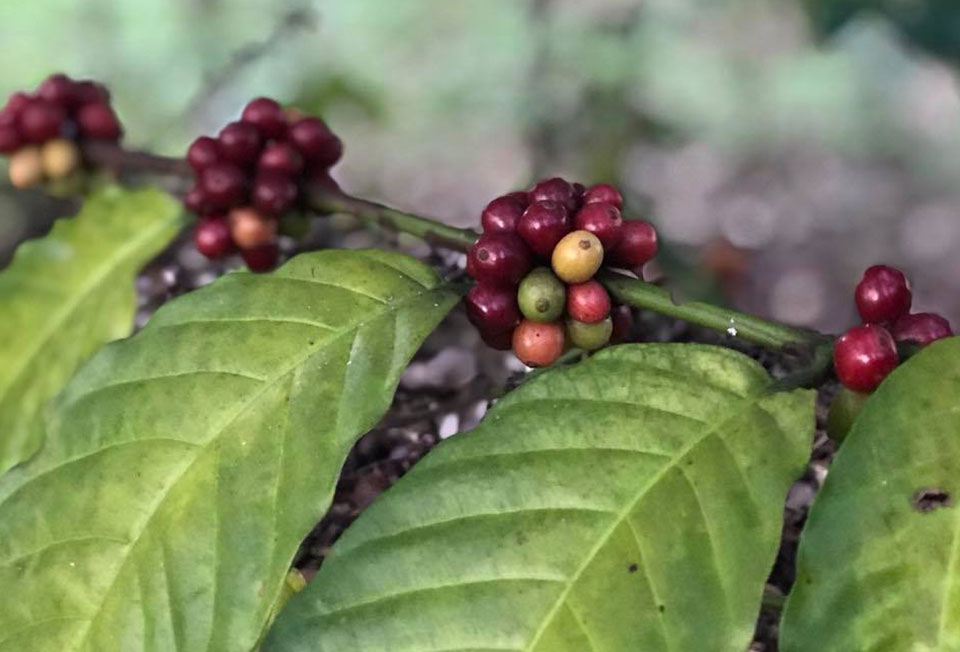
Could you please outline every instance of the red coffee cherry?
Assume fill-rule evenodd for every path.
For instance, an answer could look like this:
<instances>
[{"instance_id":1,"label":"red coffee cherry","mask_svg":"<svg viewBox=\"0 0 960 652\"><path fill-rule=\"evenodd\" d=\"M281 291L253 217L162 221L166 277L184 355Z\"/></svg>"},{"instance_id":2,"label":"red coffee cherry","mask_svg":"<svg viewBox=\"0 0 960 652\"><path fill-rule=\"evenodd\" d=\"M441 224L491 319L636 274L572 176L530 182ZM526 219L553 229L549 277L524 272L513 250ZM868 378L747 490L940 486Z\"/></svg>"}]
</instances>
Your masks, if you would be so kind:
<instances>
[{"instance_id":1,"label":"red coffee cherry","mask_svg":"<svg viewBox=\"0 0 960 652\"><path fill-rule=\"evenodd\" d=\"M75 116L80 134L91 139L108 140L118 140L122 135L122 128L118 118L109 104L102 102L95 102L82 105Z\"/></svg>"},{"instance_id":2,"label":"red coffee cherry","mask_svg":"<svg viewBox=\"0 0 960 652\"><path fill-rule=\"evenodd\" d=\"M611 263L616 266L632 270L641 267L656 255L658 247L656 231L652 225L640 220L626 220L622 222L620 243L609 255Z\"/></svg>"},{"instance_id":3,"label":"red coffee cherry","mask_svg":"<svg viewBox=\"0 0 960 652\"><path fill-rule=\"evenodd\" d=\"M525 191L515 191L508 193L504 196L512 199L520 203L525 209L530 203L530 199L529 194Z\"/></svg>"},{"instance_id":4,"label":"red coffee cherry","mask_svg":"<svg viewBox=\"0 0 960 652\"><path fill-rule=\"evenodd\" d=\"M76 105L78 99L77 94L76 83L61 72L50 76L41 83L37 90L37 95L42 98L48 101L59 105L65 108L70 108Z\"/></svg>"},{"instance_id":5,"label":"red coffee cherry","mask_svg":"<svg viewBox=\"0 0 960 652\"><path fill-rule=\"evenodd\" d=\"M0 125L0 153L10 153L16 151L23 144L20 138L18 130L14 126Z\"/></svg>"},{"instance_id":6,"label":"red coffee cherry","mask_svg":"<svg viewBox=\"0 0 960 652\"><path fill-rule=\"evenodd\" d=\"M243 203L246 197L247 185L246 175L238 166L228 163L217 163L206 168L200 173L199 184L210 206L215 209L226 210Z\"/></svg>"},{"instance_id":7,"label":"red coffee cherry","mask_svg":"<svg viewBox=\"0 0 960 652\"><path fill-rule=\"evenodd\" d=\"M473 246L468 253L468 270L476 280L494 285L507 286L516 286L531 269L531 257L526 245L517 236L509 234L484 234Z\"/></svg>"},{"instance_id":8,"label":"red coffee cherry","mask_svg":"<svg viewBox=\"0 0 960 652\"><path fill-rule=\"evenodd\" d=\"M0 109L0 125L7 126L17 126L21 112L32 100L30 96L22 92L15 92L10 96L2 109Z\"/></svg>"},{"instance_id":9,"label":"red coffee cherry","mask_svg":"<svg viewBox=\"0 0 960 652\"><path fill-rule=\"evenodd\" d=\"M251 195L253 205L260 211L271 216L279 216L291 209L295 204L298 193L298 188L296 184L290 177L275 173L264 173L257 176L253 184Z\"/></svg>"},{"instance_id":10,"label":"red coffee cherry","mask_svg":"<svg viewBox=\"0 0 960 652\"><path fill-rule=\"evenodd\" d=\"M562 354L565 343L564 327L558 322L539 322L523 319L514 331L512 340L514 355L525 364L532 367L539 367L551 365Z\"/></svg>"},{"instance_id":11,"label":"red coffee cherry","mask_svg":"<svg viewBox=\"0 0 960 652\"><path fill-rule=\"evenodd\" d=\"M279 256L279 247L274 243L241 250L241 256L248 268L254 272L264 272L273 268L277 263Z\"/></svg>"},{"instance_id":12,"label":"red coffee cherry","mask_svg":"<svg viewBox=\"0 0 960 652\"><path fill-rule=\"evenodd\" d=\"M111 97L107 88L102 84L89 80L80 80L75 82L74 91L77 104L82 105L93 103L98 103L109 104Z\"/></svg>"},{"instance_id":13,"label":"red coffee cherry","mask_svg":"<svg viewBox=\"0 0 960 652\"><path fill-rule=\"evenodd\" d=\"M846 388L859 392L869 392L874 390L898 364L898 354L893 337L883 328L876 325L869 324L851 329L838 339L834 346L834 365L838 378Z\"/></svg>"},{"instance_id":14,"label":"red coffee cherry","mask_svg":"<svg viewBox=\"0 0 960 652\"><path fill-rule=\"evenodd\" d=\"M343 149L342 143L323 121L315 117L306 117L298 120L289 127L288 137L309 163L321 167L331 167L340 159Z\"/></svg>"},{"instance_id":15,"label":"red coffee cherry","mask_svg":"<svg viewBox=\"0 0 960 652\"><path fill-rule=\"evenodd\" d=\"M597 280L590 280L583 283L574 284L567 286L566 303L567 314L575 320L585 323L596 323L602 321L610 314L611 302L609 295L603 286Z\"/></svg>"},{"instance_id":16,"label":"red coffee cherry","mask_svg":"<svg viewBox=\"0 0 960 652\"><path fill-rule=\"evenodd\" d=\"M595 234L600 241L605 251L613 251L620 242L622 235L622 229L623 221L619 210L613 204L594 202L583 206L576 215L574 221L575 229L585 230Z\"/></svg>"},{"instance_id":17,"label":"red coffee cherry","mask_svg":"<svg viewBox=\"0 0 960 652\"><path fill-rule=\"evenodd\" d=\"M520 313L517 304L516 291L511 288L481 282L474 285L466 296L465 304L468 320L481 331L489 333L511 331L520 322Z\"/></svg>"},{"instance_id":18,"label":"red coffee cherry","mask_svg":"<svg viewBox=\"0 0 960 652\"><path fill-rule=\"evenodd\" d=\"M21 138L27 142L34 143L40 143L59 136L66 119L66 114L63 108L59 105L40 98L34 98L25 105L19 113L18 125Z\"/></svg>"},{"instance_id":19,"label":"red coffee cherry","mask_svg":"<svg viewBox=\"0 0 960 652\"><path fill-rule=\"evenodd\" d=\"M524 211L526 206L515 198L508 196L501 196L488 203L481 215L482 228L484 233L515 233L518 222Z\"/></svg>"},{"instance_id":20,"label":"red coffee cherry","mask_svg":"<svg viewBox=\"0 0 960 652\"><path fill-rule=\"evenodd\" d=\"M259 157L262 145L262 138L258 129L249 123L241 122L233 122L226 125L219 133L217 141L219 152L223 159L241 166L254 163Z\"/></svg>"},{"instance_id":21,"label":"red coffee cherry","mask_svg":"<svg viewBox=\"0 0 960 652\"><path fill-rule=\"evenodd\" d=\"M250 101L243 110L241 118L242 122L249 124L257 128L262 135L267 138L280 138L286 133L287 125L283 108L274 100L264 97L259 97Z\"/></svg>"},{"instance_id":22,"label":"red coffee cherry","mask_svg":"<svg viewBox=\"0 0 960 652\"><path fill-rule=\"evenodd\" d=\"M198 215L204 215L210 213L213 207L207 198L206 194L199 183L195 183L184 196L183 203L184 207L191 213Z\"/></svg>"},{"instance_id":23,"label":"red coffee cherry","mask_svg":"<svg viewBox=\"0 0 960 652\"><path fill-rule=\"evenodd\" d=\"M921 346L925 346L934 341L952 336L953 334L949 321L940 315L926 312L904 315L897 320L892 330L892 335L897 342L912 342Z\"/></svg>"},{"instance_id":24,"label":"red coffee cherry","mask_svg":"<svg viewBox=\"0 0 960 652\"><path fill-rule=\"evenodd\" d=\"M512 349L513 330L499 331L489 331L479 330L480 336L483 342L491 348L502 351L506 351Z\"/></svg>"},{"instance_id":25,"label":"red coffee cherry","mask_svg":"<svg viewBox=\"0 0 960 652\"><path fill-rule=\"evenodd\" d=\"M892 323L902 316L908 313L912 302L912 294L907 279L901 271L893 267L882 265L868 267L855 290L855 299L860 316L865 323Z\"/></svg>"},{"instance_id":26,"label":"red coffee cherry","mask_svg":"<svg viewBox=\"0 0 960 652\"><path fill-rule=\"evenodd\" d=\"M265 147L260 156L258 164L259 171L277 173L291 177L295 177L303 171L304 165L303 155L291 144L286 142L275 142Z\"/></svg>"},{"instance_id":27,"label":"red coffee cherry","mask_svg":"<svg viewBox=\"0 0 960 652\"><path fill-rule=\"evenodd\" d=\"M197 224L193 233L193 242L198 251L209 259L219 258L226 255L232 251L234 246L230 233L230 229L227 219L222 216L202 218Z\"/></svg>"},{"instance_id":28,"label":"red coffee cherry","mask_svg":"<svg viewBox=\"0 0 960 652\"><path fill-rule=\"evenodd\" d=\"M622 210L623 204L623 199L622 195L617 188L609 184L597 184L588 188L584 194L584 204L601 203L611 204L619 210Z\"/></svg>"},{"instance_id":29,"label":"red coffee cherry","mask_svg":"<svg viewBox=\"0 0 960 652\"><path fill-rule=\"evenodd\" d=\"M536 255L543 257L549 257L557 243L572 230L568 212L564 205L555 201L545 200L531 203L517 222L517 232Z\"/></svg>"},{"instance_id":30,"label":"red coffee cherry","mask_svg":"<svg viewBox=\"0 0 960 652\"><path fill-rule=\"evenodd\" d=\"M531 203L543 201L554 201L564 206L570 214L574 213L579 207L580 201L573 186L565 180L559 177L549 179L538 182L530 191L529 195Z\"/></svg>"},{"instance_id":31,"label":"red coffee cherry","mask_svg":"<svg viewBox=\"0 0 960 652\"><path fill-rule=\"evenodd\" d=\"M614 306L611 312L612 324L612 331L610 340L611 344L616 344L624 342L628 340L633 329L634 319L632 310L629 306L623 305Z\"/></svg>"},{"instance_id":32,"label":"red coffee cherry","mask_svg":"<svg viewBox=\"0 0 960 652\"><path fill-rule=\"evenodd\" d=\"M219 158L218 145L216 140L207 136L202 136L197 138L192 142L187 151L186 158L189 165L198 173L204 169L218 162Z\"/></svg>"}]
</instances>

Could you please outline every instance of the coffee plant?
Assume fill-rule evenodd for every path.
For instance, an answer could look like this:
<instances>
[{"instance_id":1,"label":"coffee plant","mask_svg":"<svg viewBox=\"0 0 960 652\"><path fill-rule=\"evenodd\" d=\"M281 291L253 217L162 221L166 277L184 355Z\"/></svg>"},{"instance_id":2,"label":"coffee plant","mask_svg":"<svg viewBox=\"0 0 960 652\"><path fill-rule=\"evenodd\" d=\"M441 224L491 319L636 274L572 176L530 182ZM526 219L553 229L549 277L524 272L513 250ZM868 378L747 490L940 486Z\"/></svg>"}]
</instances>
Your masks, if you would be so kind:
<instances>
[{"instance_id":1,"label":"coffee plant","mask_svg":"<svg viewBox=\"0 0 960 652\"><path fill-rule=\"evenodd\" d=\"M31 93L15 93L0 112L0 143L11 184L78 197L83 207L44 237L22 244L0 281L0 651L128 650L519 651L747 650L780 542L785 496L810 457L817 390L833 397L825 426L842 446L802 534L795 583L782 610L779 646L786 651L960 650L960 344L943 316L911 312L912 292L904 272L882 264L867 269L853 296L863 323L836 338L705 303L681 302L642 274L659 249L655 226L631 213L617 187L550 178L491 200L480 215L481 234L344 193L330 175L345 147L324 121L267 98L254 99L216 136L198 136L181 160L125 149L107 90L100 84L54 74ZM310 583L291 565L300 544L329 507L348 452L388 412L403 371L425 339L461 303L483 342L535 368L514 390L500 394L478 427L442 443L361 514L332 548ZM168 301L132 337L137 273L188 228L199 254L242 267ZM308 215L347 214L376 228L417 236L437 250L461 253L457 267L432 265L391 250L318 250L303 239L298 256L278 246L280 233L296 234ZM633 342L638 308L719 332L718 344ZM774 375L738 349L743 342L770 350L787 365Z\"/></svg>"}]
</instances>

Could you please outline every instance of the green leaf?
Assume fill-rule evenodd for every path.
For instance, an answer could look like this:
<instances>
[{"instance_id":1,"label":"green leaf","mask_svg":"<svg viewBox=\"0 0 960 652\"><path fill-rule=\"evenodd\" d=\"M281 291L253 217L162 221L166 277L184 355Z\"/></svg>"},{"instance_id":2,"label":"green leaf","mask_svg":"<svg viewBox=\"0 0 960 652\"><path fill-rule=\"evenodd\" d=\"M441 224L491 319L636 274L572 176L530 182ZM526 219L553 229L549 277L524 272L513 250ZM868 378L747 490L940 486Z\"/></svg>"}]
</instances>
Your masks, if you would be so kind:
<instances>
[{"instance_id":1,"label":"green leaf","mask_svg":"<svg viewBox=\"0 0 960 652\"><path fill-rule=\"evenodd\" d=\"M330 251L298 256L271 276L237 272L166 305L135 338L109 345L80 371L46 413L47 442L39 454L0 480L0 651L249 650L255 645L278 597L296 547L328 507L340 467L356 438L375 424L390 403L401 372L422 341L459 297L429 269L413 259L389 253Z\"/></svg>"},{"instance_id":2,"label":"green leaf","mask_svg":"<svg viewBox=\"0 0 960 652\"><path fill-rule=\"evenodd\" d=\"M960 337L933 343L895 371L868 400L833 463L821 493L815 501L800 542L797 580L788 599L781 630L781 649L824 652L862 650L960 650L960 430Z\"/></svg>"},{"instance_id":3,"label":"green leaf","mask_svg":"<svg viewBox=\"0 0 960 652\"><path fill-rule=\"evenodd\" d=\"M814 421L812 392L766 393L769 378L757 364L736 352L707 346L650 344L615 347L571 368L545 373L504 398L476 430L443 443L360 517L338 542L313 582L282 611L266 641L265 650L397 652L514 650L518 651L745 650L751 638L764 584L778 547L784 496L808 457Z\"/></svg>"},{"instance_id":4,"label":"green leaf","mask_svg":"<svg viewBox=\"0 0 960 652\"><path fill-rule=\"evenodd\" d=\"M160 191L127 192L114 187L90 197L77 217L58 221L48 236L21 244L10 266L0 274L0 394L0 474L33 454L41 443L40 431L30 426L47 402L63 388L79 366L106 342L130 335L136 307L134 281L139 270L173 239L181 224L178 202Z\"/></svg>"}]
</instances>

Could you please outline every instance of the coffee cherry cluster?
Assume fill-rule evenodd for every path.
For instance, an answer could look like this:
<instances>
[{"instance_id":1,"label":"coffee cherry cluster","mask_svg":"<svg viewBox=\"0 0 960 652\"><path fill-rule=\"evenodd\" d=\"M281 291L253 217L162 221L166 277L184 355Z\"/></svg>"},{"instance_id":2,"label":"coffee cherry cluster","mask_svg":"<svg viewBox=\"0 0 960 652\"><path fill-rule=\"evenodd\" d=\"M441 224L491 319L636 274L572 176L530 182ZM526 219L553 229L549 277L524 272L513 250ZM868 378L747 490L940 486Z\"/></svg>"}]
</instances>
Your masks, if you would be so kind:
<instances>
[{"instance_id":1,"label":"coffee cherry cluster","mask_svg":"<svg viewBox=\"0 0 960 652\"><path fill-rule=\"evenodd\" d=\"M104 86L89 80L74 80L63 74L57 73L44 80L33 93L15 92L0 111L0 153L9 156L8 176L12 185L18 188L34 187L46 182L58 182L73 176L82 165L81 153L76 142L86 140L117 141L122 135L122 128L111 106L109 93Z\"/></svg>"},{"instance_id":2,"label":"coffee cherry cluster","mask_svg":"<svg viewBox=\"0 0 960 652\"><path fill-rule=\"evenodd\" d=\"M603 265L637 271L657 253L657 233L649 222L622 219L623 197L612 185L600 184L588 188L557 177L538 182L528 191L512 192L491 201L481 213L483 234L468 253L466 271L476 282L466 298L467 315L488 345L499 350L513 349L516 356L528 366L547 366L556 360L568 345L592 351L616 340L629 330L631 314L627 306L613 306L608 292L593 277Z\"/></svg>"},{"instance_id":3,"label":"coffee cherry cluster","mask_svg":"<svg viewBox=\"0 0 960 652\"><path fill-rule=\"evenodd\" d=\"M843 385L854 392L867 393L873 391L899 363L898 343L922 347L936 340L953 335L950 324L944 317L934 313L910 313L912 294L908 280L900 270L883 264L867 268L855 291L855 300L863 325L850 329L837 340L834 346L834 364L837 375Z\"/></svg>"},{"instance_id":4,"label":"coffee cherry cluster","mask_svg":"<svg viewBox=\"0 0 960 652\"><path fill-rule=\"evenodd\" d=\"M184 198L185 207L200 218L193 233L194 244L201 253L212 259L220 258L239 248L244 261L252 271L267 271L276 264L279 253L276 241L279 222L284 215L302 207L305 185L312 183L335 187L328 170L341 158L343 150L341 141L322 120L283 107L272 99L262 97L250 101L243 110L240 120L227 124L215 138L206 136L198 137L189 147L186 157L195 174L195 182Z\"/></svg>"}]
</instances>

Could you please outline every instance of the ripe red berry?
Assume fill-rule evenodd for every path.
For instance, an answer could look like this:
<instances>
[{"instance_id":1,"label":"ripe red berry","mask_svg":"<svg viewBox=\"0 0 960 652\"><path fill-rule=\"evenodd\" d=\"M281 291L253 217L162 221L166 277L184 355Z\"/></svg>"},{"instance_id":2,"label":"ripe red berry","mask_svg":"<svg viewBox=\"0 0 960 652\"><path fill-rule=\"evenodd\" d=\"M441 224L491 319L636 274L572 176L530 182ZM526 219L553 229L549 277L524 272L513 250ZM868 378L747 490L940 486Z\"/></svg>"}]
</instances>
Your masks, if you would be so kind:
<instances>
[{"instance_id":1,"label":"ripe red berry","mask_svg":"<svg viewBox=\"0 0 960 652\"><path fill-rule=\"evenodd\" d=\"M229 253L234 247L228 222L223 216L202 218L197 224L193 233L193 242L198 251L208 258L213 259L221 257Z\"/></svg>"},{"instance_id":2,"label":"ripe red berry","mask_svg":"<svg viewBox=\"0 0 960 652\"><path fill-rule=\"evenodd\" d=\"M498 331L486 331L478 329L481 338L484 343L491 348L502 351L506 351L512 348L514 330Z\"/></svg>"},{"instance_id":3,"label":"ripe red berry","mask_svg":"<svg viewBox=\"0 0 960 652\"><path fill-rule=\"evenodd\" d=\"M571 223L568 212L564 205L555 201L545 200L535 202L529 205L517 223L517 232L536 254L543 257L549 257L557 243L571 231Z\"/></svg>"},{"instance_id":4,"label":"ripe red berry","mask_svg":"<svg viewBox=\"0 0 960 652\"><path fill-rule=\"evenodd\" d=\"M19 120L20 112L30 103L32 98L24 92L15 92L10 96L2 109L0 109L0 125L7 126L16 126Z\"/></svg>"},{"instance_id":5,"label":"ripe red berry","mask_svg":"<svg viewBox=\"0 0 960 652\"><path fill-rule=\"evenodd\" d=\"M336 181L331 177L328 169L324 168L314 168L306 170L306 183L311 186L316 187L329 192L340 192L340 188Z\"/></svg>"},{"instance_id":6,"label":"ripe red berry","mask_svg":"<svg viewBox=\"0 0 960 652\"><path fill-rule=\"evenodd\" d=\"M118 140L122 134L122 128L118 119L110 105L102 102L93 102L81 106L76 115L77 124L81 134L89 138L107 140Z\"/></svg>"},{"instance_id":7,"label":"ripe red berry","mask_svg":"<svg viewBox=\"0 0 960 652\"><path fill-rule=\"evenodd\" d=\"M619 210L612 204L596 202L584 205L576 215L574 221L574 228L589 231L598 237L605 251L613 251L620 242L622 235L622 227L623 221Z\"/></svg>"},{"instance_id":8,"label":"ripe red berry","mask_svg":"<svg viewBox=\"0 0 960 652\"><path fill-rule=\"evenodd\" d=\"M90 80L81 80L75 82L74 90L76 101L78 105L83 105L91 103L102 103L109 104L110 100L110 93L104 85Z\"/></svg>"},{"instance_id":9,"label":"ripe red berry","mask_svg":"<svg viewBox=\"0 0 960 652\"><path fill-rule=\"evenodd\" d=\"M482 282L474 285L466 296L465 304L468 320L482 332L488 333L510 331L519 323L521 317L517 303L516 291L512 288L494 285Z\"/></svg>"},{"instance_id":10,"label":"ripe red berry","mask_svg":"<svg viewBox=\"0 0 960 652\"><path fill-rule=\"evenodd\" d=\"M531 268L531 257L526 245L517 236L509 234L484 234L471 248L468 254L468 268L476 280L496 285L507 286L516 286Z\"/></svg>"},{"instance_id":11,"label":"ripe red berry","mask_svg":"<svg viewBox=\"0 0 960 652\"><path fill-rule=\"evenodd\" d=\"M273 268L277 263L279 256L279 247L274 243L259 246L247 249L241 250L241 254L242 258L249 269L254 272L264 272Z\"/></svg>"},{"instance_id":12,"label":"ripe red berry","mask_svg":"<svg viewBox=\"0 0 960 652\"><path fill-rule=\"evenodd\" d=\"M22 143L17 130L14 126L4 125L0 125L0 153L11 153L18 149Z\"/></svg>"},{"instance_id":13,"label":"ripe red berry","mask_svg":"<svg viewBox=\"0 0 960 652\"><path fill-rule=\"evenodd\" d=\"M855 290L855 299L859 314L865 323L892 323L902 316L908 313L912 302L912 294L907 279L901 271L893 267L882 265L868 267Z\"/></svg>"},{"instance_id":14,"label":"ripe red berry","mask_svg":"<svg viewBox=\"0 0 960 652\"><path fill-rule=\"evenodd\" d=\"M583 283L569 285L567 289L566 302L566 310L568 315L579 322L590 323L600 322L610 314L611 302L609 295L603 286L597 280L590 280Z\"/></svg>"},{"instance_id":15,"label":"ripe red berry","mask_svg":"<svg viewBox=\"0 0 960 652\"><path fill-rule=\"evenodd\" d=\"M197 215L204 215L211 212L212 208L202 187L197 183L188 190L184 197L183 202L185 208L190 212Z\"/></svg>"},{"instance_id":16,"label":"ripe red berry","mask_svg":"<svg viewBox=\"0 0 960 652\"><path fill-rule=\"evenodd\" d=\"M561 204L571 213L575 212L579 206L579 200L573 186L565 180L558 177L553 178L541 181L532 188L529 193L531 203L542 201L553 201Z\"/></svg>"},{"instance_id":17,"label":"ripe red berry","mask_svg":"<svg viewBox=\"0 0 960 652\"><path fill-rule=\"evenodd\" d=\"M525 205L513 197L507 196L502 196L491 201L482 212L481 221L484 233L512 233L516 231L517 224L525 209Z\"/></svg>"},{"instance_id":18,"label":"ripe red berry","mask_svg":"<svg viewBox=\"0 0 960 652\"><path fill-rule=\"evenodd\" d=\"M530 199L529 194L525 191L513 191L503 196L513 199L521 204L525 209L530 203Z\"/></svg>"},{"instance_id":19,"label":"ripe red berry","mask_svg":"<svg viewBox=\"0 0 960 652\"><path fill-rule=\"evenodd\" d=\"M189 165L198 173L211 165L218 162L219 157L217 141L210 137L206 136L202 136L195 139L188 148L186 155L186 159Z\"/></svg>"},{"instance_id":20,"label":"ripe red berry","mask_svg":"<svg viewBox=\"0 0 960 652\"><path fill-rule=\"evenodd\" d=\"M298 188L295 182L288 176L275 173L264 173L257 176L253 184L251 195L252 204L258 210L270 216L279 216L291 209L297 200Z\"/></svg>"},{"instance_id":21,"label":"ripe red berry","mask_svg":"<svg viewBox=\"0 0 960 652\"><path fill-rule=\"evenodd\" d=\"M892 330L892 335L897 342L913 342L923 347L936 340L952 336L953 332L948 320L936 313L915 313L902 316L896 322Z\"/></svg>"},{"instance_id":22,"label":"ripe red berry","mask_svg":"<svg viewBox=\"0 0 960 652\"><path fill-rule=\"evenodd\" d=\"M340 159L343 149L341 141L329 128L323 121L315 117L306 117L298 120L289 126L289 138L309 163L321 167L331 167Z\"/></svg>"},{"instance_id":23,"label":"ripe red berry","mask_svg":"<svg viewBox=\"0 0 960 652\"><path fill-rule=\"evenodd\" d=\"M272 172L294 177L298 175L303 171L304 165L303 157L293 145L286 142L276 142L266 146L261 153L258 163L258 169L262 172Z\"/></svg>"},{"instance_id":24,"label":"ripe red berry","mask_svg":"<svg viewBox=\"0 0 960 652\"><path fill-rule=\"evenodd\" d=\"M643 265L656 255L658 247L656 231L652 225L640 220L626 220L622 222L620 243L610 254L611 263L617 266L633 270Z\"/></svg>"},{"instance_id":25,"label":"ripe red berry","mask_svg":"<svg viewBox=\"0 0 960 652\"><path fill-rule=\"evenodd\" d=\"M36 143L41 143L60 135L63 126L66 119L66 112L60 105L35 97L20 110L18 123L21 138L27 142Z\"/></svg>"},{"instance_id":26,"label":"ripe red berry","mask_svg":"<svg viewBox=\"0 0 960 652\"><path fill-rule=\"evenodd\" d=\"M540 367L552 364L563 352L565 341L564 327L558 322L539 322L523 319L513 333L513 350L517 358L527 365L533 367Z\"/></svg>"},{"instance_id":27,"label":"ripe red berry","mask_svg":"<svg viewBox=\"0 0 960 652\"><path fill-rule=\"evenodd\" d=\"M66 108L70 108L76 105L78 99L77 92L76 83L61 72L50 76L41 83L37 90L37 96Z\"/></svg>"},{"instance_id":28,"label":"ripe red berry","mask_svg":"<svg viewBox=\"0 0 960 652\"><path fill-rule=\"evenodd\" d=\"M199 184L211 208L226 210L242 203L246 197L246 176L242 170L235 165L227 163L217 163L206 168L200 173Z\"/></svg>"},{"instance_id":29,"label":"ripe red berry","mask_svg":"<svg viewBox=\"0 0 960 652\"><path fill-rule=\"evenodd\" d=\"M245 165L255 163L260 154L262 145L262 138L258 129L249 123L241 122L233 122L228 124L220 131L217 141L220 155L226 160L239 165Z\"/></svg>"},{"instance_id":30,"label":"ripe red berry","mask_svg":"<svg viewBox=\"0 0 960 652\"><path fill-rule=\"evenodd\" d=\"M622 210L623 206L623 199L622 195L617 188L609 184L597 184L587 189L584 195L584 204L601 203L613 204L617 209Z\"/></svg>"},{"instance_id":31,"label":"ripe red berry","mask_svg":"<svg viewBox=\"0 0 960 652\"><path fill-rule=\"evenodd\" d=\"M834 366L838 377L843 385L849 389L859 392L869 392L876 388L891 371L897 366L898 360L896 345L892 336L883 327L869 324L851 329L838 339L834 346Z\"/></svg>"},{"instance_id":32,"label":"ripe red berry","mask_svg":"<svg viewBox=\"0 0 960 652\"><path fill-rule=\"evenodd\" d=\"M612 331L610 340L611 344L616 344L624 342L629 339L634 324L633 312L630 306L620 305L612 308L611 314L612 322Z\"/></svg>"},{"instance_id":33,"label":"ripe red berry","mask_svg":"<svg viewBox=\"0 0 960 652\"><path fill-rule=\"evenodd\" d=\"M286 131L287 126L283 108L274 100L264 97L258 97L248 103L242 113L241 120L255 127L267 138L281 138Z\"/></svg>"}]
</instances>

